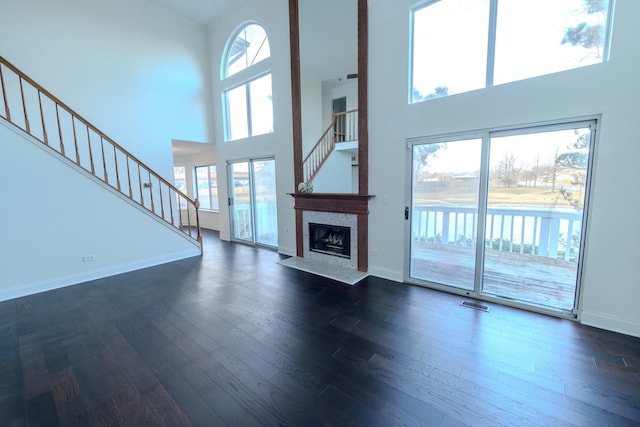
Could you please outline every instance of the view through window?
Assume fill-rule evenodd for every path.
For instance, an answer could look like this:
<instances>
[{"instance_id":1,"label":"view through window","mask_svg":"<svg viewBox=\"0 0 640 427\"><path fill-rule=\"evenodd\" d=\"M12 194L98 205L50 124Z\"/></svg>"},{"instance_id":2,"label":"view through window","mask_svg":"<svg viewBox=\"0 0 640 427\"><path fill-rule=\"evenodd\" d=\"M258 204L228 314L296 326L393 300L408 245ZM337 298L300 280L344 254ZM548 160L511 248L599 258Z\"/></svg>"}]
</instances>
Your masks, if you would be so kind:
<instances>
[{"instance_id":1,"label":"view through window","mask_svg":"<svg viewBox=\"0 0 640 427\"><path fill-rule=\"evenodd\" d=\"M273 115L271 74L267 74L236 87L225 92L225 96L227 117L227 140L235 140L273 132Z\"/></svg>"},{"instance_id":2,"label":"view through window","mask_svg":"<svg viewBox=\"0 0 640 427\"><path fill-rule=\"evenodd\" d=\"M186 176L185 167L177 166L179 167L174 167L174 183L175 187L179 190L185 195L187 195ZM176 196L179 209L186 209L187 205L186 200L178 194Z\"/></svg>"},{"instance_id":3,"label":"view through window","mask_svg":"<svg viewBox=\"0 0 640 427\"><path fill-rule=\"evenodd\" d=\"M228 86L223 93L225 128L224 136L226 141L232 141L273 132L272 80L266 60L270 57L270 50L269 41L265 31L260 25L252 23L245 26L229 40L222 63L222 78Z\"/></svg>"},{"instance_id":4,"label":"view through window","mask_svg":"<svg viewBox=\"0 0 640 427\"><path fill-rule=\"evenodd\" d=\"M551 309L571 312L575 308L585 206L587 201L589 159L593 140L595 120L504 131L492 131L466 139L457 136L412 144L413 160L411 227L411 278L465 291L479 295L487 295ZM488 165L481 160L488 157Z\"/></svg>"},{"instance_id":5,"label":"view through window","mask_svg":"<svg viewBox=\"0 0 640 427\"><path fill-rule=\"evenodd\" d=\"M219 210L218 197L217 177L216 166L214 165L210 165L206 166L195 167L196 186L197 198L200 204L200 209L215 210Z\"/></svg>"},{"instance_id":6,"label":"view through window","mask_svg":"<svg viewBox=\"0 0 640 427\"><path fill-rule=\"evenodd\" d=\"M603 62L607 59L612 6L608 0L441 0L428 2L414 9L412 15L412 41L410 102L414 103L440 97Z\"/></svg>"}]
</instances>

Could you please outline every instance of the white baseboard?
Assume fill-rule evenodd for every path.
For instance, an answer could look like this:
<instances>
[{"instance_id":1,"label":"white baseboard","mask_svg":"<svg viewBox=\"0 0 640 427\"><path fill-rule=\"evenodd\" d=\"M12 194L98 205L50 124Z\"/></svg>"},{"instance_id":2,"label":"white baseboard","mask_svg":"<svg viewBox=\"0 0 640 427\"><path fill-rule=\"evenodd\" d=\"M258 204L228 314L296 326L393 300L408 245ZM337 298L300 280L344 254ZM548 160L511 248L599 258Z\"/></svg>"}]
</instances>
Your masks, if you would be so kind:
<instances>
[{"instance_id":1,"label":"white baseboard","mask_svg":"<svg viewBox=\"0 0 640 427\"><path fill-rule=\"evenodd\" d=\"M640 323L602 313L591 312L583 310L580 317L580 322L585 325L591 326L640 338Z\"/></svg>"},{"instance_id":2,"label":"white baseboard","mask_svg":"<svg viewBox=\"0 0 640 427\"><path fill-rule=\"evenodd\" d=\"M124 273L192 257L201 255L198 249L195 249L144 260L133 263L124 264L72 275L48 281L17 286L7 289L0 290L0 302L61 288Z\"/></svg>"},{"instance_id":3,"label":"white baseboard","mask_svg":"<svg viewBox=\"0 0 640 427\"><path fill-rule=\"evenodd\" d=\"M402 283L404 280L404 276L402 271L395 270L377 267L370 265L368 271L370 275L397 282Z\"/></svg>"},{"instance_id":4,"label":"white baseboard","mask_svg":"<svg viewBox=\"0 0 640 427\"><path fill-rule=\"evenodd\" d=\"M296 252L295 248L291 248L283 247L279 246L281 247L278 247L278 253L283 255L290 256L296 256Z\"/></svg>"}]
</instances>

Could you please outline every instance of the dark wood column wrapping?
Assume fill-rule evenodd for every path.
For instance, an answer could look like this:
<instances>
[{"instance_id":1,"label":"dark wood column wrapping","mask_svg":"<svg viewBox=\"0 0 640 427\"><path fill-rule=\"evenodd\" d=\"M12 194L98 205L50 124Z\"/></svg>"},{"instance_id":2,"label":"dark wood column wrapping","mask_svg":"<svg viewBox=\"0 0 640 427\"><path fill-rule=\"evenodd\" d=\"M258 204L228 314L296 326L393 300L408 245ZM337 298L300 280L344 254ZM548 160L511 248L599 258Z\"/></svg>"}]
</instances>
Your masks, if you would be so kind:
<instances>
[{"instance_id":1,"label":"dark wood column wrapping","mask_svg":"<svg viewBox=\"0 0 640 427\"><path fill-rule=\"evenodd\" d=\"M358 158L359 165L358 176L358 194L340 193L299 193L297 189L303 179L302 158L301 90L299 29L299 9L298 0L289 0L290 57L291 61L293 141L294 181L295 193L289 193L295 198L296 222L296 255L303 257L303 233L302 214L304 210L353 214L357 215L358 251L358 270L365 272L368 270L368 201L372 196L368 194L369 157L368 138L368 0L357 0L358 32L358 129L359 133Z\"/></svg>"}]
</instances>

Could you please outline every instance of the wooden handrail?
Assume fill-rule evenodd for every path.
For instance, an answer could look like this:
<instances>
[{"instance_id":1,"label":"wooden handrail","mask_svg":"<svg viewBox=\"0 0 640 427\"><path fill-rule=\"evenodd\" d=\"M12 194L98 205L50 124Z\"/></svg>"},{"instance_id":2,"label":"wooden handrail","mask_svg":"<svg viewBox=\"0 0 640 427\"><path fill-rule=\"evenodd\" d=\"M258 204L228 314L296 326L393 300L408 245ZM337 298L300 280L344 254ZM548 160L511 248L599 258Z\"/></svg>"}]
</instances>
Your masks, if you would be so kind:
<instances>
[{"instance_id":1,"label":"wooden handrail","mask_svg":"<svg viewBox=\"0 0 640 427\"><path fill-rule=\"evenodd\" d=\"M335 148L336 142L342 142L355 141L358 139L357 130L357 126L338 126L338 118L343 117L347 118L349 115L353 115L358 112L358 109L353 109L344 112L332 113L331 123L310 151L308 155L304 158L302 163L303 167L303 177L305 182L312 181ZM339 132L340 140L338 141L336 137Z\"/></svg>"},{"instance_id":2,"label":"wooden handrail","mask_svg":"<svg viewBox=\"0 0 640 427\"><path fill-rule=\"evenodd\" d=\"M202 238L199 223L199 201L190 198L131 153L27 75L0 55L0 87L5 114L0 116L68 160L117 191L198 242L202 252ZM33 130L33 126L29 121L29 105L25 92L25 84L37 93L39 114L42 127L42 138ZM47 121L43 106L43 97L55 105L55 124L59 141L59 150L52 146L47 130ZM87 128L86 136L90 167L86 167L82 164L77 131L78 124ZM8 83L2 69L10 70L19 82L19 101L12 99L7 89ZM72 134L68 143L73 145L75 149L65 148L64 131L61 121L61 110L67 113L71 119ZM102 177L96 169L92 137L99 140L98 155L102 157ZM23 127L15 115L11 115L11 105L13 101L21 103L24 122ZM133 182L131 178L131 162L138 170L137 174L140 200L134 197ZM171 197L176 197L178 202L179 224L176 225ZM170 221L166 216L163 193L169 196ZM193 236L191 226L191 212L195 212L197 236ZM126 185L122 185L123 174L119 168L126 162ZM153 200L155 190L160 198L160 210L158 211ZM181 213L185 209L189 225L185 230ZM115 168L115 184L110 181L109 167ZM144 192L147 188L149 192L150 207L145 204ZM142 171L146 172L149 181L143 186ZM105 150L105 145L111 146L112 150ZM151 188L157 184L159 189ZM66 153L72 153L71 157ZM186 206L183 210L181 205Z\"/></svg>"},{"instance_id":3,"label":"wooden handrail","mask_svg":"<svg viewBox=\"0 0 640 427\"><path fill-rule=\"evenodd\" d=\"M163 181L162 182L168 186L172 187L177 191L181 191L168 181L163 178L135 156L123 147L118 144L112 139L96 127L90 122L77 113L60 100L29 77L20 70L7 61L4 57L0 56L0 63L13 71L40 92L45 95L58 105L64 109L76 119L95 132L95 133L115 147L133 161L139 164L151 172L156 177ZM192 204L196 201L185 196ZM8 107L5 99L5 105Z\"/></svg>"},{"instance_id":4,"label":"wooden handrail","mask_svg":"<svg viewBox=\"0 0 640 427\"><path fill-rule=\"evenodd\" d=\"M324 132L312 149L310 151L308 155L304 158L303 163L303 164L307 162L311 157L313 154L319 147L328 134L333 128L333 124L331 124Z\"/></svg>"}]
</instances>

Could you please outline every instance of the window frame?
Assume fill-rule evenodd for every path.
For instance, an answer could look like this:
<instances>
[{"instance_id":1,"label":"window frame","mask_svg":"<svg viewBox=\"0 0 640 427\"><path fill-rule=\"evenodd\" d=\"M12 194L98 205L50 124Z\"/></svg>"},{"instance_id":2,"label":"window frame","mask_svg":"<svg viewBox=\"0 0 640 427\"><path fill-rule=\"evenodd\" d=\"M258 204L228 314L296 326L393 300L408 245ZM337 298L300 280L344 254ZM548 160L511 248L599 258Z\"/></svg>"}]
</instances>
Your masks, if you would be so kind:
<instances>
[{"instance_id":1,"label":"window frame","mask_svg":"<svg viewBox=\"0 0 640 427\"><path fill-rule=\"evenodd\" d=\"M185 197L189 197L188 193L187 170L186 166L174 166L174 185ZM187 207L187 203L185 198L180 196L180 194L176 194L176 201L179 210L185 210ZM180 177L181 182L183 179L184 188L180 188L180 184L178 183L177 170L182 168L182 177Z\"/></svg>"},{"instance_id":2,"label":"window frame","mask_svg":"<svg viewBox=\"0 0 640 427\"><path fill-rule=\"evenodd\" d=\"M273 78L271 71L269 70L243 81L238 84L225 88L222 93L222 99L224 110L224 131L225 142L237 141L242 139L251 138L251 137L273 133L273 102L271 104L271 125L271 131L256 134L254 130L252 114L252 105L251 84L262 78L269 76L271 80L271 96L273 101ZM244 104L246 108L246 136L236 138L232 138L231 114L228 93L243 86L245 89L245 102Z\"/></svg>"},{"instance_id":3,"label":"window frame","mask_svg":"<svg viewBox=\"0 0 640 427\"><path fill-rule=\"evenodd\" d=\"M269 37L264 26L254 21L249 21L240 25L231 35L228 40L224 50L221 66L221 80L227 79L243 72L248 69L253 67L258 64L271 58L271 50ZM260 49L264 46L265 42L269 48L269 55L266 57L246 66L239 70L229 74L229 58L233 47L240 34L251 26L257 26L261 28L265 35L265 38Z\"/></svg>"},{"instance_id":4,"label":"window frame","mask_svg":"<svg viewBox=\"0 0 640 427\"><path fill-rule=\"evenodd\" d=\"M471 92L472 91L486 89L494 86L496 45L497 41L498 17L498 5L500 0L489 0L489 16L487 40L487 57L485 82L485 86L475 89L452 94L453 95ZM409 67L408 104L416 104L433 99L450 96L451 95L437 96L434 98L430 98L418 100L414 100L414 67L416 51L415 50L415 13L426 8L442 1L450 1L448 0L428 0L419 2L410 7L409 26ZM599 62L578 67L564 69L509 81L497 84L499 85L526 80L542 76L576 69L587 66L601 64L609 61L610 57L613 20L616 0L609 0L605 25L603 45L602 60Z\"/></svg>"},{"instance_id":5,"label":"window frame","mask_svg":"<svg viewBox=\"0 0 640 427\"><path fill-rule=\"evenodd\" d=\"M208 193L209 204L209 208L200 208L200 210L218 212L219 210L219 201L218 197L213 197L211 189L212 189L211 172L212 167L215 171L216 177L215 188L218 188L217 172L217 168L216 164L211 164L207 165L194 166L193 170L194 188L194 193L195 197L199 202L202 199L199 197L198 174L198 169L206 168L207 185L206 189ZM214 205L214 200L215 202L215 208Z\"/></svg>"},{"instance_id":6,"label":"window frame","mask_svg":"<svg viewBox=\"0 0 640 427\"><path fill-rule=\"evenodd\" d=\"M253 25L258 25L264 30L266 38L266 42L270 44L268 32L265 27L254 21L247 21L240 25L232 34L227 41L221 61L220 77L222 82L221 98L223 125L223 138L225 142L231 142L238 141L257 136L270 134L274 132L275 127L273 109L273 77L271 67L272 52L270 46L270 56L259 61L231 75L227 75L227 63L230 49L239 34L247 27ZM271 124L269 132L255 133L251 104L251 84L256 81L267 76L270 78L271 108ZM229 101L229 93L234 90L241 87L245 88L245 112L247 131L243 132L243 136L233 138L232 131L232 112Z\"/></svg>"}]
</instances>

